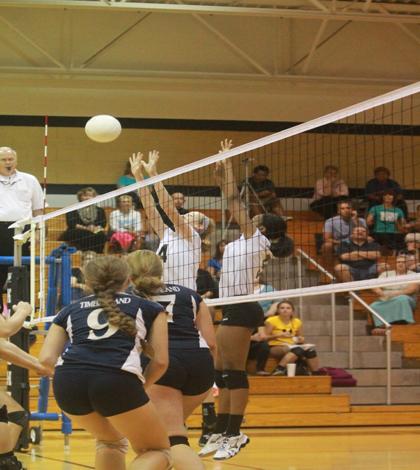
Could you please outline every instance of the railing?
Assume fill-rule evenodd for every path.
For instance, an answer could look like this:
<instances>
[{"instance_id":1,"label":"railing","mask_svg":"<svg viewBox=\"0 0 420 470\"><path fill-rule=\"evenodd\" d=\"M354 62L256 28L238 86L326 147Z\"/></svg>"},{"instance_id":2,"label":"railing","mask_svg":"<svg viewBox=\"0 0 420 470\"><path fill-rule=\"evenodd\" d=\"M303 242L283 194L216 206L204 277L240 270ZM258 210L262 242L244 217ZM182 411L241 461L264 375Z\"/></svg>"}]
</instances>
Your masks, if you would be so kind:
<instances>
[{"instance_id":1,"label":"railing","mask_svg":"<svg viewBox=\"0 0 420 470\"><path fill-rule=\"evenodd\" d=\"M356 300L368 310L372 315L383 323L385 327L386 347L386 369L387 373L386 388L387 397L386 401L388 405L392 404L391 390L392 388L392 379L391 375L392 371L391 354L392 336L392 326L384 319L370 306L359 296L354 291L349 291L349 369L354 369L354 300ZM306 253L302 250L298 248L298 282L299 288L302 288L302 258L305 259L333 282L335 282L335 277ZM335 293L331 293L331 321L332 347L332 351L336 353L336 310ZM301 316L303 312L303 298L299 296L299 308Z\"/></svg>"}]
</instances>

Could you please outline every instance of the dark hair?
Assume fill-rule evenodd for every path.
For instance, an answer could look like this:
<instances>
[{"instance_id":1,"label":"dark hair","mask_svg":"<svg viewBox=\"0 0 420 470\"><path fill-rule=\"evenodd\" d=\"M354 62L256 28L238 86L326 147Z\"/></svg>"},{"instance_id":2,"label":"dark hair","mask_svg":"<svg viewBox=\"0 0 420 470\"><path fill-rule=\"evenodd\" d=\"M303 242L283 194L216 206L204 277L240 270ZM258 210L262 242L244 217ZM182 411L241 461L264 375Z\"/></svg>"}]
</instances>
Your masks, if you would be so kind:
<instances>
[{"instance_id":1,"label":"dark hair","mask_svg":"<svg viewBox=\"0 0 420 470\"><path fill-rule=\"evenodd\" d=\"M393 197L393 205L396 201L395 200L395 191L391 189L387 189L385 190L384 190L381 197L381 201L383 202L384 200L384 196L387 195L392 195Z\"/></svg>"},{"instance_id":2,"label":"dark hair","mask_svg":"<svg viewBox=\"0 0 420 470\"><path fill-rule=\"evenodd\" d=\"M265 226L265 231L264 235L270 240L276 239L284 237L287 229L287 225L283 218L279 216L272 214L264 214L262 218L261 225Z\"/></svg>"},{"instance_id":3,"label":"dark hair","mask_svg":"<svg viewBox=\"0 0 420 470\"><path fill-rule=\"evenodd\" d=\"M291 306L294 314L295 310L295 308L293 303L291 301L287 300L283 300L281 301L277 304L276 313L277 315L279 307L282 304L287 304Z\"/></svg>"},{"instance_id":4,"label":"dark hair","mask_svg":"<svg viewBox=\"0 0 420 470\"><path fill-rule=\"evenodd\" d=\"M338 174L339 170L338 167L334 165L328 165L324 167L324 173L328 170L335 170Z\"/></svg>"},{"instance_id":5,"label":"dark hair","mask_svg":"<svg viewBox=\"0 0 420 470\"><path fill-rule=\"evenodd\" d=\"M269 166L263 165L257 165L253 170L253 172L254 174L259 172L260 171L261 171L268 174L270 171L268 167Z\"/></svg>"},{"instance_id":6,"label":"dark hair","mask_svg":"<svg viewBox=\"0 0 420 470\"><path fill-rule=\"evenodd\" d=\"M134 202L133 199L132 195L128 193L129 194L124 194L117 197L116 200L117 207L119 207L120 203L122 198L128 197L130 198L132 202Z\"/></svg>"},{"instance_id":7,"label":"dark hair","mask_svg":"<svg viewBox=\"0 0 420 470\"><path fill-rule=\"evenodd\" d=\"M379 166L374 169L374 174L377 175L377 173L382 172L383 172L387 173L388 177L390 176L390 172L389 169L383 166Z\"/></svg>"},{"instance_id":8,"label":"dark hair","mask_svg":"<svg viewBox=\"0 0 420 470\"><path fill-rule=\"evenodd\" d=\"M128 160L125 165L124 172L123 174L126 175L132 175L131 166L130 162Z\"/></svg>"},{"instance_id":9,"label":"dark hair","mask_svg":"<svg viewBox=\"0 0 420 470\"><path fill-rule=\"evenodd\" d=\"M217 242L215 249L214 258L218 260L222 259L223 255L220 248L222 244L227 244L227 242L225 239L221 239L221 240Z\"/></svg>"},{"instance_id":10,"label":"dark hair","mask_svg":"<svg viewBox=\"0 0 420 470\"><path fill-rule=\"evenodd\" d=\"M102 308L109 324L114 326L128 335L134 337L137 335L137 330L135 320L131 317L120 310L115 300L116 293L121 290L128 278L129 270L127 263L121 258L113 256L101 256L89 262L84 269L85 280L95 295L99 304Z\"/></svg>"}]
</instances>

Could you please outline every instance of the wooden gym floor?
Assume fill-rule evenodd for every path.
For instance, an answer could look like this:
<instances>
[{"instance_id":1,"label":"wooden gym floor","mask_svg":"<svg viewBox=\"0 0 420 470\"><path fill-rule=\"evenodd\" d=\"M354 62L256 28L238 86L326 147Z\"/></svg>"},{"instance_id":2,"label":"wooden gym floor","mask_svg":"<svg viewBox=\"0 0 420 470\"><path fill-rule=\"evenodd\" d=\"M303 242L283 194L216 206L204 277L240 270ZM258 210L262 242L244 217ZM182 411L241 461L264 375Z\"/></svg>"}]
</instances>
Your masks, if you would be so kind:
<instances>
[{"instance_id":1,"label":"wooden gym floor","mask_svg":"<svg viewBox=\"0 0 420 470\"><path fill-rule=\"evenodd\" d=\"M406 427L325 428L277 429L246 430L251 439L251 443L232 459L222 462L213 461L211 456L203 459L207 470L420 470L420 427ZM46 431L40 446L33 446L28 454L17 454L29 470L68 470L93 469L93 441L85 432L77 431L70 437L70 449L64 450L63 436L58 431ZM198 450L197 444L198 432L190 432L190 440L193 448Z\"/></svg>"}]
</instances>

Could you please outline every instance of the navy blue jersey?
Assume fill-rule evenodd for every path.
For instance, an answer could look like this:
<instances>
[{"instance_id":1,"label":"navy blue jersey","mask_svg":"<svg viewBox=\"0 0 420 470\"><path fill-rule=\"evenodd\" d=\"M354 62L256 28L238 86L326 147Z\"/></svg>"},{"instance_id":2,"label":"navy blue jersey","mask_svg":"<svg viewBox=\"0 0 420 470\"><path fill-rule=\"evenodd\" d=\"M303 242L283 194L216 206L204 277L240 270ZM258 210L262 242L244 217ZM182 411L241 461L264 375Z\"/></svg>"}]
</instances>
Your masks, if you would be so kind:
<instances>
[{"instance_id":1,"label":"navy blue jersey","mask_svg":"<svg viewBox=\"0 0 420 470\"><path fill-rule=\"evenodd\" d=\"M63 308L54 319L53 323L65 329L69 337L70 341L57 365L72 365L86 367L93 366L124 370L136 374L144 381L139 354L141 350L140 340L145 339L157 315L164 310L162 306L154 302L149 301L132 294L118 293L115 299L118 306L121 311L135 319L137 328L137 337L129 336L114 326L109 324L102 309L94 295L85 297Z\"/></svg>"},{"instance_id":2,"label":"navy blue jersey","mask_svg":"<svg viewBox=\"0 0 420 470\"><path fill-rule=\"evenodd\" d=\"M163 305L168 314L168 325L169 349L185 349L208 348L207 343L201 335L196 326L195 321L199 306L202 301L201 296L194 291L181 285L171 284L165 284L165 288L157 295L153 296L153 300Z\"/></svg>"}]
</instances>

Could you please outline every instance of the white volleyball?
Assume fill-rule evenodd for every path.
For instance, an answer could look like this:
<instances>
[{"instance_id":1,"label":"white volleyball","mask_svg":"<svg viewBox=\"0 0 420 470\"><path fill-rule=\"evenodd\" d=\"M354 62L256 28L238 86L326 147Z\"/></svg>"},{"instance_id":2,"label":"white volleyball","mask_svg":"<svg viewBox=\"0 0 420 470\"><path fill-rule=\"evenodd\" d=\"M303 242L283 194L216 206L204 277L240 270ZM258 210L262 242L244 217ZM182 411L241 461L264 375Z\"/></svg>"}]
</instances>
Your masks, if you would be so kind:
<instances>
[{"instance_id":1,"label":"white volleyball","mask_svg":"<svg viewBox=\"0 0 420 470\"><path fill-rule=\"evenodd\" d=\"M102 143L106 143L111 142L118 138L121 132L121 125L119 121L114 117L110 115L96 115L88 120L85 126L85 131L87 136L92 140L96 142Z\"/></svg>"}]
</instances>

